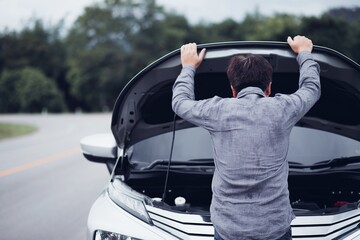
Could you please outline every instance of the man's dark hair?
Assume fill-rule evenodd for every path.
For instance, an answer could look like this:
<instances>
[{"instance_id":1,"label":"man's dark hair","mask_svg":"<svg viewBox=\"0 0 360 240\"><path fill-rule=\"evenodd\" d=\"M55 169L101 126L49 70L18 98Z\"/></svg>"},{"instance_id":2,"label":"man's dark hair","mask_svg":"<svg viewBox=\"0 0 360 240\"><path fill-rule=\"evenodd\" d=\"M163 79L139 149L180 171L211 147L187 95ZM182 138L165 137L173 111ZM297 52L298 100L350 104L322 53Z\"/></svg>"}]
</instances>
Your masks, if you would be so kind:
<instances>
[{"instance_id":1,"label":"man's dark hair","mask_svg":"<svg viewBox=\"0 0 360 240\"><path fill-rule=\"evenodd\" d=\"M227 71L227 75L230 82L233 87L237 93L243 89L250 86L255 87L260 87L264 92L268 85L272 80L272 74L273 70L270 64L263 56L250 54L246 56L240 56L242 55L232 57L229 63Z\"/></svg>"}]
</instances>

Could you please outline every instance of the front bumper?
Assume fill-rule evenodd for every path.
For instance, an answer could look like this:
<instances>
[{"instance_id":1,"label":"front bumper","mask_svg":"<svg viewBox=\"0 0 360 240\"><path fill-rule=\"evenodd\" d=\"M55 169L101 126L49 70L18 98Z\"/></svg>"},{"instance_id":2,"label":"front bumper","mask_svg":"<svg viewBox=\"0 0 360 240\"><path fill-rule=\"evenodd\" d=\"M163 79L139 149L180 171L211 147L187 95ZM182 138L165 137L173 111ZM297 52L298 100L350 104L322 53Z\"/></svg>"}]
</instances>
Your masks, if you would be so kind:
<instances>
[{"instance_id":1,"label":"front bumper","mask_svg":"<svg viewBox=\"0 0 360 240\"><path fill-rule=\"evenodd\" d=\"M96 231L101 230L109 232L116 233L138 239L153 240L191 239L212 239L213 229L212 224L203 222L200 216L196 215L175 213L147 206L150 215L153 220L155 225L148 224L137 218L125 211L117 205L110 199L105 189L93 205L89 213L87 239L94 240ZM333 239L344 240L360 240L360 210L358 209L343 213L325 216L298 216L292 223L292 227L293 239L310 240L329 240Z\"/></svg>"}]
</instances>

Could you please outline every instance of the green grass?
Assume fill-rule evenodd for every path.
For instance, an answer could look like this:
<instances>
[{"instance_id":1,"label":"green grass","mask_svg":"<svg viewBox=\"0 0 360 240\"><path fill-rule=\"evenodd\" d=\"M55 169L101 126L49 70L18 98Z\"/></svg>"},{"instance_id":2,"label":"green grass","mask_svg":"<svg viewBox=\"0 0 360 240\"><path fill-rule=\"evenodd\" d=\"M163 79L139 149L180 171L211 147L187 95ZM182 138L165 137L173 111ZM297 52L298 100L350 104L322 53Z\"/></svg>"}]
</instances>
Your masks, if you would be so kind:
<instances>
[{"instance_id":1,"label":"green grass","mask_svg":"<svg viewBox=\"0 0 360 240\"><path fill-rule=\"evenodd\" d=\"M33 126L24 124L20 124L4 123L0 123L0 140L6 139L7 138L14 137L31 133L37 130L37 128Z\"/></svg>"}]
</instances>

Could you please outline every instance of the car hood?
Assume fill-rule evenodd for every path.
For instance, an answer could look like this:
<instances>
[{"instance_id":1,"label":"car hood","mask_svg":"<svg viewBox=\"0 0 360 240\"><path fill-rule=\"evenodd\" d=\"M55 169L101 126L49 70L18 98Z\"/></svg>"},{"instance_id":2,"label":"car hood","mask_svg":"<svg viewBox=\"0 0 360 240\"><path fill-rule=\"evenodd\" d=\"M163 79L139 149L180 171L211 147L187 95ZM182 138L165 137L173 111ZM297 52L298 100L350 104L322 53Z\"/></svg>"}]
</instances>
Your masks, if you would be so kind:
<instances>
[{"instance_id":1,"label":"car hood","mask_svg":"<svg viewBox=\"0 0 360 240\"><path fill-rule=\"evenodd\" d=\"M157 60L138 73L123 89L119 95L113 110L111 129L116 140L118 147L123 149L149 137L171 131L174 120L174 113L171 108L172 86L181 70L180 53L178 49ZM299 126L318 129L335 133L355 139L360 141L360 66L349 58L331 49L318 46L313 47L313 58L320 64L321 72L322 96L316 104L297 124ZM273 67L273 78L272 93L292 93L298 89L299 67L296 61L296 56L289 47L287 43L277 42L226 42L200 45L198 47L207 49L205 59L197 71L195 78L195 99L203 99L215 96L231 97L231 91L226 75L227 64L232 56L240 54L259 54L265 57ZM194 126L189 123L177 117L176 122L176 129L182 129Z\"/></svg>"}]
</instances>

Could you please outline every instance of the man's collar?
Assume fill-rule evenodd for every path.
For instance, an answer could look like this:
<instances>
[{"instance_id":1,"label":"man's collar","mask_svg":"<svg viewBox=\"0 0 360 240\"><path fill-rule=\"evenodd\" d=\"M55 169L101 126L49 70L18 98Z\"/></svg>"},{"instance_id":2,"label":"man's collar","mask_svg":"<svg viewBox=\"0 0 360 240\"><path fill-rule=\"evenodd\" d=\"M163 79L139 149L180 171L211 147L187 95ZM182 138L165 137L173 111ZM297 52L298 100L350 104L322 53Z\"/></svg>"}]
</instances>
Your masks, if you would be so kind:
<instances>
[{"instance_id":1,"label":"man's collar","mask_svg":"<svg viewBox=\"0 0 360 240\"><path fill-rule=\"evenodd\" d=\"M237 94L237 98L241 98L247 95L252 94L257 94L263 97L265 97L265 93L260 88L256 87L247 87L243 89Z\"/></svg>"}]
</instances>

